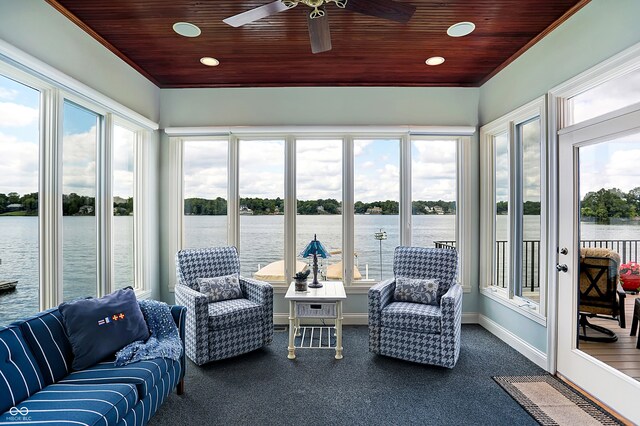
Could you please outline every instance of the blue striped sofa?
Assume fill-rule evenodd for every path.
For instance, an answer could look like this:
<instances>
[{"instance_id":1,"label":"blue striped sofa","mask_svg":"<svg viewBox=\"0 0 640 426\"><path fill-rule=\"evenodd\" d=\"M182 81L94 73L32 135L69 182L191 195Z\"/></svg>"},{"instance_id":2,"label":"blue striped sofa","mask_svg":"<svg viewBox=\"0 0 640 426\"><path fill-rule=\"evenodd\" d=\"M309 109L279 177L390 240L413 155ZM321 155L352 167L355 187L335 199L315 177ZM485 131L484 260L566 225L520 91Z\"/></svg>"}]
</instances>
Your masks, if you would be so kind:
<instances>
[{"instance_id":1,"label":"blue striped sofa","mask_svg":"<svg viewBox=\"0 0 640 426\"><path fill-rule=\"evenodd\" d=\"M85 370L75 372L70 369L73 357L71 345L66 337L60 312L55 308L0 328L0 414L0 425L14 424L45 425L106 425L138 426L146 424L174 388L178 387L178 393L182 393L185 370L185 355L178 361L162 358L132 363L121 367L115 367L112 361L101 362ZM172 306L171 311L184 345L186 307Z\"/></svg>"}]
</instances>

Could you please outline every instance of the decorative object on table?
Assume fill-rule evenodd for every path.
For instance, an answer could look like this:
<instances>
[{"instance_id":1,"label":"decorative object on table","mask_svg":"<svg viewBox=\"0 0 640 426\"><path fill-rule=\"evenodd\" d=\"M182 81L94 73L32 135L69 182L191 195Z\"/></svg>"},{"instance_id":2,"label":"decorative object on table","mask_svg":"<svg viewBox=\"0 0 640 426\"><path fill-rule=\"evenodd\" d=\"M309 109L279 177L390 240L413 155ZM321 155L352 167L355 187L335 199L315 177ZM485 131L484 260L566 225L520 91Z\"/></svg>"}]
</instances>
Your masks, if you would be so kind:
<instances>
[{"instance_id":1,"label":"decorative object on table","mask_svg":"<svg viewBox=\"0 0 640 426\"><path fill-rule=\"evenodd\" d=\"M295 285L295 291L299 292L303 292L307 290L307 279L311 271L307 270L303 272L298 272L294 275Z\"/></svg>"},{"instance_id":2,"label":"decorative object on table","mask_svg":"<svg viewBox=\"0 0 640 426\"><path fill-rule=\"evenodd\" d=\"M640 290L640 264L633 262L629 262L620 265L620 279L622 282L622 286L624 290L637 294Z\"/></svg>"},{"instance_id":3,"label":"decorative object on table","mask_svg":"<svg viewBox=\"0 0 640 426\"><path fill-rule=\"evenodd\" d=\"M318 270L318 266L317 257L319 256L323 258L331 257L329 253L319 240L317 240L316 234L314 234L314 238L305 248L301 253L300 256L304 258L313 256L313 279L312 283L307 286L310 288L321 288L322 284L318 282L317 275Z\"/></svg>"}]
</instances>

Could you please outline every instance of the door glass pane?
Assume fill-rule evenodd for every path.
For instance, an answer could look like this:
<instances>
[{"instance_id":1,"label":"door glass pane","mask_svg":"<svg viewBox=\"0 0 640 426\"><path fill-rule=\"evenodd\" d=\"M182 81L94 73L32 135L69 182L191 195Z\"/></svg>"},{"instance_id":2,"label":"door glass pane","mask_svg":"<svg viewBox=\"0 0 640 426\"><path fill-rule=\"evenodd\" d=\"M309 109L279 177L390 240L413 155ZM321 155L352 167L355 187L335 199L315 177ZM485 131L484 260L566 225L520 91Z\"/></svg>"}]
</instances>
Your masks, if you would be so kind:
<instances>
[{"instance_id":1,"label":"door glass pane","mask_svg":"<svg viewBox=\"0 0 640 426\"><path fill-rule=\"evenodd\" d=\"M341 279L342 275L341 259L342 255L342 140L310 140L305 139L296 141L296 190L297 198L296 239L296 249L297 259L311 264L311 259L301 259L299 255L316 234L317 238L332 255L328 259L318 258L319 266L318 280L327 279Z\"/></svg>"},{"instance_id":2,"label":"door glass pane","mask_svg":"<svg viewBox=\"0 0 640 426\"><path fill-rule=\"evenodd\" d=\"M271 282L287 282L284 274L284 140L240 140L239 145L240 249L241 275Z\"/></svg>"},{"instance_id":3,"label":"door glass pane","mask_svg":"<svg viewBox=\"0 0 640 426\"><path fill-rule=\"evenodd\" d=\"M97 234L95 208L96 182L96 157L98 138L98 132L101 116L65 99L63 111L63 138L62 149L63 165L62 169L63 239L63 297L65 301L77 298L97 295Z\"/></svg>"},{"instance_id":4,"label":"door glass pane","mask_svg":"<svg viewBox=\"0 0 640 426\"><path fill-rule=\"evenodd\" d=\"M113 238L114 285L116 289L128 286L136 287L134 271L134 216L135 212L134 197L135 145L136 135L135 131L115 124L114 129L113 152L113 224L112 228Z\"/></svg>"},{"instance_id":5,"label":"door glass pane","mask_svg":"<svg viewBox=\"0 0 640 426\"><path fill-rule=\"evenodd\" d=\"M509 273L510 252L509 237L509 221L508 217L509 183L510 165L509 158L508 137L506 132L494 136L494 182L495 188L494 192L495 196L494 233L494 279L492 285L503 288L507 288Z\"/></svg>"},{"instance_id":6,"label":"door glass pane","mask_svg":"<svg viewBox=\"0 0 640 426\"><path fill-rule=\"evenodd\" d=\"M577 95L572 97L568 100L569 108L569 124L575 124L624 107L640 102L640 68L636 70L608 81Z\"/></svg>"},{"instance_id":7,"label":"door glass pane","mask_svg":"<svg viewBox=\"0 0 640 426\"><path fill-rule=\"evenodd\" d=\"M369 140L359 139L354 141L354 198L355 202L354 235L355 262L354 281L377 281L393 277L392 261L394 248L399 245L399 195L400 191L399 170L399 154L400 144L399 140Z\"/></svg>"},{"instance_id":8,"label":"door glass pane","mask_svg":"<svg viewBox=\"0 0 640 426\"><path fill-rule=\"evenodd\" d=\"M0 75L0 170L2 174L0 181L0 283L10 288L15 284L15 289L0 293L0 326L39 311L39 260L38 217L39 140L40 92L6 77Z\"/></svg>"},{"instance_id":9,"label":"door glass pane","mask_svg":"<svg viewBox=\"0 0 640 426\"><path fill-rule=\"evenodd\" d=\"M183 192L184 196L184 248L218 247L227 245L227 184L228 140L211 140L209 141L185 141L184 146L183 166L184 178Z\"/></svg>"},{"instance_id":10,"label":"door glass pane","mask_svg":"<svg viewBox=\"0 0 640 426\"><path fill-rule=\"evenodd\" d=\"M411 168L412 178L412 245L425 247L456 248L456 243L457 155L457 140L453 139L436 140L432 139L412 140L411 146L412 164Z\"/></svg>"},{"instance_id":11,"label":"door glass pane","mask_svg":"<svg viewBox=\"0 0 640 426\"><path fill-rule=\"evenodd\" d=\"M520 285L515 287L515 295L524 297L538 304L540 299L540 272L539 267L540 253L541 221L540 211L541 203L541 146L540 117L518 125L516 129L517 138L522 148L522 189L523 213L522 221L523 231L522 252L521 257L522 261L520 279Z\"/></svg>"},{"instance_id":12,"label":"door glass pane","mask_svg":"<svg viewBox=\"0 0 640 426\"><path fill-rule=\"evenodd\" d=\"M603 362L636 379L640 378L640 350L635 349L637 336L631 336L629 331L640 284L639 248L640 244L640 171L637 165L640 161L640 133L579 148L579 186L580 208L579 236L580 246L578 287L579 337L578 344L580 349ZM624 305L626 327L621 323L622 309Z\"/></svg>"}]
</instances>

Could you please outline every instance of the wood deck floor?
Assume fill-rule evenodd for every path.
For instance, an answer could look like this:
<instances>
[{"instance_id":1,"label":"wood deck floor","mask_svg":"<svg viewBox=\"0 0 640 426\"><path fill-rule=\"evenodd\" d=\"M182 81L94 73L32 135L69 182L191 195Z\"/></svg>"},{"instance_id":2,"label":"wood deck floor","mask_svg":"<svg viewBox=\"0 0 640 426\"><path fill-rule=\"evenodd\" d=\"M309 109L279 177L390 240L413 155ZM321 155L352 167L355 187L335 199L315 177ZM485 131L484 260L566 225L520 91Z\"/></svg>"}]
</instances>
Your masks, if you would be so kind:
<instances>
[{"instance_id":1,"label":"wood deck floor","mask_svg":"<svg viewBox=\"0 0 640 426\"><path fill-rule=\"evenodd\" d=\"M627 294L625 305L626 328L622 329L616 321L596 318L589 319L589 322L603 326L613 331L617 334L618 338L616 342L608 343L579 341L579 349L599 360L615 368L623 373L640 381L640 349L636 349L636 343L638 336L630 336L631 325L634 305L634 300L640 296Z\"/></svg>"}]
</instances>

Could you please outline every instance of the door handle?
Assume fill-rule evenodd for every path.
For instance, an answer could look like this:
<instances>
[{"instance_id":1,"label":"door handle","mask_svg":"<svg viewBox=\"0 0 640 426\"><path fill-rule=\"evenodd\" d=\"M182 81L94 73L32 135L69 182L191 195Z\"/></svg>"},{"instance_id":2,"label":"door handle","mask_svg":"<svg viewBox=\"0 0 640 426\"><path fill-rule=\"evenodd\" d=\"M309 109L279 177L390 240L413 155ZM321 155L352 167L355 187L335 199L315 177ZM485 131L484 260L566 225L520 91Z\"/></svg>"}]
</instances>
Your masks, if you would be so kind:
<instances>
[{"instance_id":1,"label":"door handle","mask_svg":"<svg viewBox=\"0 0 640 426\"><path fill-rule=\"evenodd\" d=\"M560 254L565 255L569 254L568 253L568 249L565 247L564 247L560 249Z\"/></svg>"},{"instance_id":2,"label":"door handle","mask_svg":"<svg viewBox=\"0 0 640 426\"><path fill-rule=\"evenodd\" d=\"M565 274L568 270L568 268L566 264L557 264L556 267L557 271L560 272L565 272Z\"/></svg>"}]
</instances>

